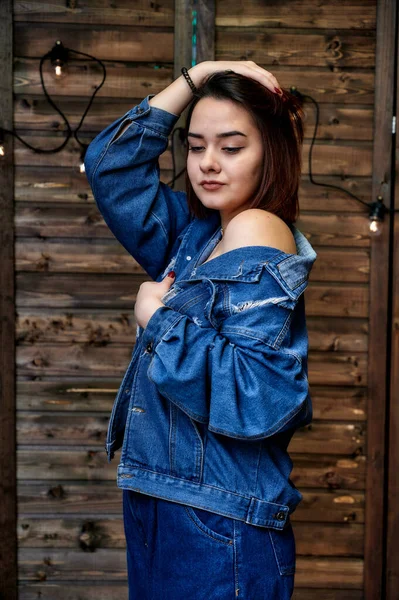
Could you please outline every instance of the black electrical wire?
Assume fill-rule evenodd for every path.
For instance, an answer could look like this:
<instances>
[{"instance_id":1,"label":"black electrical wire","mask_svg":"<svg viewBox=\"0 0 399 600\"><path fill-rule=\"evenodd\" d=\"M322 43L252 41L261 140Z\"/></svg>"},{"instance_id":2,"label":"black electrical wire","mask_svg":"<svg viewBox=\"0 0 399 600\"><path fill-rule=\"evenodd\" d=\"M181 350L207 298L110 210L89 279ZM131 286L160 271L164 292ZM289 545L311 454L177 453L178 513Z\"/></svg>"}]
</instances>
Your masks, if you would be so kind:
<instances>
[{"instance_id":1,"label":"black electrical wire","mask_svg":"<svg viewBox=\"0 0 399 600\"><path fill-rule=\"evenodd\" d=\"M43 76L43 65L45 60L53 56L56 46L41 58L39 67L41 84L46 98L49 103L61 117L66 125L67 133L66 137L62 143L57 147L53 149L46 149L36 148L21 138L16 131L0 128L0 140L4 133L12 135L18 139L22 144L36 153L56 153L60 151L65 147L72 135L82 148L82 157L83 159L88 145L80 141L77 134L80 129L97 93L105 83L106 77L106 69L104 63L99 59L89 54L68 48L57 42L62 46L62 50L66 56L71 53L86 57L96 62L102 67L103 73L103 77L101 82L95 89L76 129L72 129L67 118L61 110L57 106L46 89ZM348 190L339 186L315 181L312 172L312 157L313 147L316 139L319 120L319 106L316 100L306 94L301 94L296 88L292 87L290 92L297 97L303 103L304 99L308 99L315 105L316 113L316 121L313 135L310 147L308 160L309 164L309 177L312 184L339 190L347 194L370 209L379 211L381 216L386 212L394 213L399 211L399 209L394 209L385 206L382 202L377 202L370 203L363 200ZM167 183L173 190L175 181L187 170L185 166L176 176L176 170L174 144L174 137L175 133L182 133L184 130L181 126L173 130L171 137L172 167L172 180ZM183 144L185 140L181 140Z\"/></svg>"},{"instance_id":2,"label":"black electrical wire","mask_svg":"<svg viewBox=\"0 0 399 600\"><path fill-rule=\"evenodd\" d=\"M97 62L103 68L103 77L101 82L96 88L93 93L77 128L73 131L67 118L61 110L57 106L48 92L44 82L43 73L43 65L46 59L50 58L53 55L54 49L45 54L40 60L39 68L41 84L47 100L50 104L62 118L66 126L67 134L63 142L58 147L51 149L36 148L21 138L16 131L0 128L0 135L4 133L12 135L20 141L25 146L34 152L43 154L48 153L56 153L61 151L66 145L73 134L75 139L85 152L88 145L80 141L77 135L77 133L83 124L85 118L91 106L95 96L104 84L106 77L106 71L104 63L100 60L88 54L65 47L63 50L67 53L75 53L86 57Z\"/></svg>"}]
</instances>

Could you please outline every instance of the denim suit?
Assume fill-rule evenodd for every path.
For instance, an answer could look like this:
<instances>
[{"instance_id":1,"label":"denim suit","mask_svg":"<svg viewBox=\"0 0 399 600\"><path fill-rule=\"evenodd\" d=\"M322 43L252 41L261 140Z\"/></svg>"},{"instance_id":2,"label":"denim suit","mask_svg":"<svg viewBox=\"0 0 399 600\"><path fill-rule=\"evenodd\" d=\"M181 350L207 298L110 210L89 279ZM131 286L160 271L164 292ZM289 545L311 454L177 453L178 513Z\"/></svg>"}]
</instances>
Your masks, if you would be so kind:
<instances>
[{"instance_id":1,"label":"denim suit","mask_svg":"<svg viewBox=\"0 0 399 600\"><path fill-rule=\"evenodd\" d=\"M99 208L114 235L154 281L161 281L172 268L176 273L175 282L162 298L164 305L155 311L145 329L137 326L135 348L114 404L109 424L106 446L109 461L122 448L117 477L119 487L207 510L258 526L281 530L303 497L289 479L293 464L286 449L295 430L312 422L312 408L308 385L308 342L303 295L316 254L308 240L294 225L290 225L297 247L297 254L290 254L269 246L248 246L231 250L203 264L221 238L220 212L214 211L207 219L198 219L189 213L185 192L173 190L159 180L158 158L167 148L168 138L179 116L149 105L151 94L105 129L90 143L85 160L86 172ZM126 122L131 123L122 135L115 139Z\"/></svg>"}]
</instances>

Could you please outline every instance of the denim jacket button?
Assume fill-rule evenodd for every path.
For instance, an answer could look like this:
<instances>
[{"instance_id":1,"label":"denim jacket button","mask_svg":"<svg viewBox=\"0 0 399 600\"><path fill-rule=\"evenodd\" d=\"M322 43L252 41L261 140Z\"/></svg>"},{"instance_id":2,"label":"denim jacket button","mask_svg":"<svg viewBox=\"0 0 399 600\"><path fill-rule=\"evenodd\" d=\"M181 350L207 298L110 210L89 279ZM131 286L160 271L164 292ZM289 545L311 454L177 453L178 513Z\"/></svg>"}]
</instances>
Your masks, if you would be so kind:
<instances>
[{"instance_id":1,"label":"denim jacket button","mask_svg":"<svg viewBox=\"0 0 399 600\"><path fill-rule=\"evenodd\" d=\"M140 114L142 113L144 109L140 107L137 109L137 113Z\"/></svg>"},{"instance_id":2,"label":"denim jacket button","mask_svg":"<svg viewBox=\"0 0 399 600\"><path fill-rule=\"evenodd\" d=\"M151 352L153 347L153 346L152 342L149 342L146 347L146 351L149 352Z\"/></svg>"},{"instance_id":3,"label":"denim jacket button","mask_svg":"<svg viewBox=\"0 0 399 600\"><path fill-rule=\"evenodd\" d=\"M276 513L275 517L276 519L281 521L285 519L285 513L282 511L280 511Z\"/></svg>"}]
</instances>

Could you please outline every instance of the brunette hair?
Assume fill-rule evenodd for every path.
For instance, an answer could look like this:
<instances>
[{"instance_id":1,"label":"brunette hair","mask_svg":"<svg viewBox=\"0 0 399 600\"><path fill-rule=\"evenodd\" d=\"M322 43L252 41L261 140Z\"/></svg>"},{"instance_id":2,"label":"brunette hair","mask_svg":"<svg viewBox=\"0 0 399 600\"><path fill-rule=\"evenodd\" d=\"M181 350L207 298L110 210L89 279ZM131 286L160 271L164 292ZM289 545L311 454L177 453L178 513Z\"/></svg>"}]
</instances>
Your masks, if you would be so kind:
<instances>
[{"instance_id":1,"label":"brunette hair","mask_svg":"<svg viewBox=\"0 0 399 600\"><path fill-rule=\"evenodd\" d=\"M208 76L194 94L194 98L189 105L185 127L186 161L188 154L188 134L193 111L200 99L207 97L223 100L228 99L242 106L250 113L257 128L261 134L264 149L263 170L261 181L250 208L259 208L274 213L287 223L294 223L299 215L298 190L301 177L304 114L300 103L296 96L284 90L282 95L272 92L255 80L233 71L217 71ZM198 218L206 218L215 209L210 209L202 204L194 192L186 170L185 179L188 205L191 213Z\"/></svg>"}]
</instances>

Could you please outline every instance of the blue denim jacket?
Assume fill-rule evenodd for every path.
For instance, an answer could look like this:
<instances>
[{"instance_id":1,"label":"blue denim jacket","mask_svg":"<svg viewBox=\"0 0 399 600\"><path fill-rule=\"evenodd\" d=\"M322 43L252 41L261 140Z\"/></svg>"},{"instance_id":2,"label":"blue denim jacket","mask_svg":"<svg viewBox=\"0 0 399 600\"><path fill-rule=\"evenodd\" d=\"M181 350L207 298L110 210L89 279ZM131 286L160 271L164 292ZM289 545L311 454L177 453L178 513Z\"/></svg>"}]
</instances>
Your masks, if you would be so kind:
<instances>
[{"instance_id":1,"label":"blue denim jacket","mask_svg":"<svg viewBox=\"0 0 399 600\"><path fill-rule=\"evenodd\" d=\"M233 249L204 263L222 237L220 215L216 210L207 219L198 219L189 213L185 192L175 191L160 181L158 158L167 148L168 138L179 116L149 105L151 94L105 129L90 143L85 160L86 172L98 206L112 232L152 279L160 282L172 268L176 273L175 282L162 298L164 305L154 312L145 329L137 326L135 348L114 404L109 424L106 446L109 461L122 446L117 478L118 486L214 512L259 526L282 529L303 496L289 478L293 465L286 449L295 430L312 422L312 408L307 376L308 341L303 294L316 254L305 236L292 224L298 254L289 254L270 246L250 246ZM115 139L126 122L131 122L122 135Z\"/></svg>"}]
</instances>

